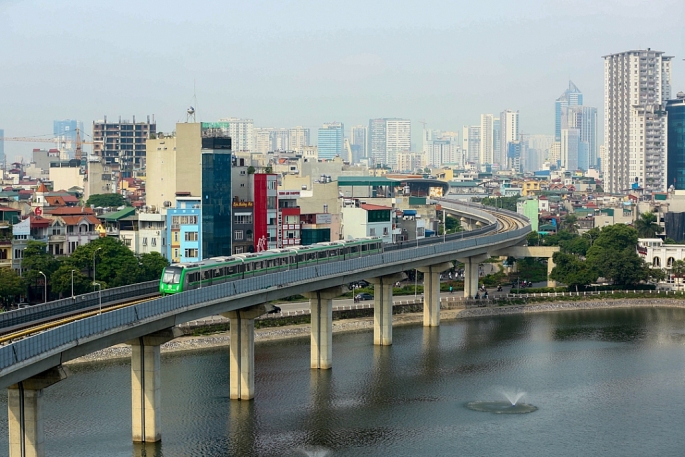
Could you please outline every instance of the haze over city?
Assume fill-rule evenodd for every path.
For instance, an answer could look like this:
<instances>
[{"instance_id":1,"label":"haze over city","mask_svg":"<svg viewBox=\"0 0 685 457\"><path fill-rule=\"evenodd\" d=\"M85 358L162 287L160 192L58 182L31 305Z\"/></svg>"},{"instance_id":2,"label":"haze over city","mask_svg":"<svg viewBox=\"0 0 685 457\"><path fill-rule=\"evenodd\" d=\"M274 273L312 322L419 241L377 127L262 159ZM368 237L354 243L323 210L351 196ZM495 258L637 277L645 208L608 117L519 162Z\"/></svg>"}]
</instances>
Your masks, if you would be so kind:
<instances>
[{"instance_id":1,"label":"haze over city","mask_svg":"<svg viewBox=\"0 0 685 457\"><path fill-rule=\"evenodd\" d=\"M552 134L554 127L554 101L572 80L585 93L585 104L599 108L598 128L601 142L603 95L603 54L650 47L673 56L673 92L685 89L685 40L682 26L685 7L679 0L578 2L567 4L540 1L508 2L372 2L351 1L336 3L298 2L135 2L128 0L105 4L70 0L63 2L31 1L0 1L0 40L3 44L2 98L0 126L8 137L50 135L53 119L82 119L87 134L94 119L155 115L159 131L171 131L176 122L182 121L196 91L198 120L212 121L229 116L253 118L256 126L288 127L302 125L315 129L325 122L342 121L347 125L364 124L372 117L401 117L413 120L412 143L420 143L420 120L426 120L429 128L458 130L464 125L478 123L480 113L497 113L506 108L520 110L520 132ZM30 154L31 144L5 143L8 158Z\"/></svg>"}]
</instances>

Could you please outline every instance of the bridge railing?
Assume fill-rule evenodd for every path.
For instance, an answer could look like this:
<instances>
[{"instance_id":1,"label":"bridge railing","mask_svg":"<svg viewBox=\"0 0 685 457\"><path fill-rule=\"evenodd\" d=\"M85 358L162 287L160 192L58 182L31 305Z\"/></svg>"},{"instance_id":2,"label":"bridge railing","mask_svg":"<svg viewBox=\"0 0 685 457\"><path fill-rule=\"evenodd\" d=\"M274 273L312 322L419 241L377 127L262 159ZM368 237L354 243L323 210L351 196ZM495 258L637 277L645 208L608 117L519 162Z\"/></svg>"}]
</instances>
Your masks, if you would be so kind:
<instances>
[{"instance_id":1,"label":"bridge railing","mask_svg":"<svg viewBox=\"0 0 685 457\"><path fill-rule=\"evenodd\" d=\"M18 341L0 348L0 376L14 365L48 353L54 353L77 345L79 340L127 326L133 326L147 320L183 309L195 307L204 303L234 296L267 289L279 284L294 284L335 276L352 271L360 272L367 271L372 272L375 268L413 260L419 260L451 252L456 256L458 251L480 246L498 243L507 239L523 236L531 230L528 226L510 232L494 234L483 237L457 240L410 249L394 251L350 260L343 262L336 262L276 273L221 284L164 297L76 321Z\"/></svg>"}]
</instances>

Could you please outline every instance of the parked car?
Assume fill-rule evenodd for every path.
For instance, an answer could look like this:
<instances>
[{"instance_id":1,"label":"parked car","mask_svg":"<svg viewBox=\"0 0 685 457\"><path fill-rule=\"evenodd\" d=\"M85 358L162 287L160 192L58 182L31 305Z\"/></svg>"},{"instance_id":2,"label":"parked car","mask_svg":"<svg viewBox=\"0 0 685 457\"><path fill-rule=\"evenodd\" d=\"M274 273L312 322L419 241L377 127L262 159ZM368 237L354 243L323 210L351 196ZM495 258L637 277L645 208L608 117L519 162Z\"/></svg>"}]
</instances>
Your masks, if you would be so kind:
<instances>
[{"instance_id":1,"label":"parked car","mask_svg":"<svg viewBox=\"0 0 685 457\"><path fill-rule=\"evenodd\" d=\"M278 306L274 305L272 309L267 312L267 314L276 314L281 313L281 308Z\"/></svg>"},{"instance_id":2,"label":"parked car","mask_svg":"<svg viewBox=\"0 0 685 457\"><path fill-rule=\"evenodd\" d=\"M355 296L355 300L358 301L373 300L374 298L375 297L371 294L367 293L360 293Z\"/></svg>"}]
</instances>

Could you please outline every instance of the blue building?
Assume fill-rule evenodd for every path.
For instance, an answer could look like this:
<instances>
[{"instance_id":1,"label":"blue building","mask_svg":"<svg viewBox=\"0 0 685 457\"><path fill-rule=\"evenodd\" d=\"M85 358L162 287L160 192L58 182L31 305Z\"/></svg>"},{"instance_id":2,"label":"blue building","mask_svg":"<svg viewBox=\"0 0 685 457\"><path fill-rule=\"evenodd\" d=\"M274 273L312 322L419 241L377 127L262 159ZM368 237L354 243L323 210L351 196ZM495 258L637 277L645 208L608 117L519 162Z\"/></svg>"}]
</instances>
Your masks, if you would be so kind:
<instances>
[{"instance_id":1,"label":"blue building","mask_svg":"<svg viewBox=\"0 0 685 457\"><path fill-rule=\"evenodd\" d=\"M76 132L78 128L83 133L83 123L79 121L70 119L58 120L53 121L53 134L58 143L58 149L72 153L75 151L76 145Z\"/></svg>"},{"instance_id":2,"label":"blue building","mask_svg":"<svg viewBox=\"0 0 685 457\"><path fill-rule=\"evenodd\" d=\"M337 122L324 124L318 131L318 159L332 159L337 156L343 156L344 136L344 124Z\"/></svg>"},{"instance_id":3,"label":"blue building","mask_svg":"<svg viewBox=\"0 0 685 457\"><path fill-rule=\"evenodd\" d=\"M561 141L561 131L563 127L563 117L566 113L566 108L573 106L583 106L583 94L572 81L569 81L569 87L555 102L555 141L557 142Z\"/></svg>"},{"instance_id":4,"label":"blue building","mask_svg":"<svg viewBox=\"0 0 685 457\"><path fill-rule=\"evenodd\" d=\"M232 252L231 242L232 238L231 224L232 204L231 175L232 158L231 149L231 137L202 137L202 258L206 258L222 256L230 256Z\"/></svg>"},{"instance_id":5,"label":"blue building","mask_svg":"<svg viewBox=\"0 0 685 457\"><path fill-rule=\"evenodd\" d=\"M185 196L176 196L176 207L167 209L167 227L166 231L167 245L167 258L172 263L192 262L201 260L202 233L201 226L202 219L201 202L201 197Z\"/></svg>"},{"instance_id":6,"label":"blue building","mask_svg":"<svg viewBox=\"0 0 685 457\"><path fill-rule=\"evenodd\" d=\"M685 190L685 93L679 92L675 100L669 100L666 104L666 110L668 114L667 121L667 187L673 186L675 190Z\"/></svg>"}]
</instances>

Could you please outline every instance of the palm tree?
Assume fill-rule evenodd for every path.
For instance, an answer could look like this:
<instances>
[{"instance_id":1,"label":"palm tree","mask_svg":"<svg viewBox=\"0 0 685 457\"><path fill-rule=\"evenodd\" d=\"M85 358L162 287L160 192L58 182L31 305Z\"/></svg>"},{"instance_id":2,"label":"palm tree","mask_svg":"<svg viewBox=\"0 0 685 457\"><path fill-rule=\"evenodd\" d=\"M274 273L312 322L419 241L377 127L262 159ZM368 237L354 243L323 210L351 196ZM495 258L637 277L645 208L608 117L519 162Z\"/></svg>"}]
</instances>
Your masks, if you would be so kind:
<instances>
[{"instance_id":1,"label":"palm tree","mask_svg":"<svg viewBox=\"0 0 685 457\"><path fill-rule=\"evenodd\" d=\"M562 229L570 233L577 233L577 216L573 214L567 214L561 222Z\"/></svg>"},{"instance_id":2,"label":"palm tree","mask_svg":"<svg viewBox=\"0 0 685 457\"><path fill-rule=\"evenodd\" d=\"M642 238L655 238L657 234L662 231L661 227L656 223L657 219L656 215L650 212L646 212L641 214L639 218L634 222L633 226L638 232L638 236Z\"/></svg>"}]
</instances>

